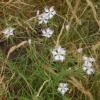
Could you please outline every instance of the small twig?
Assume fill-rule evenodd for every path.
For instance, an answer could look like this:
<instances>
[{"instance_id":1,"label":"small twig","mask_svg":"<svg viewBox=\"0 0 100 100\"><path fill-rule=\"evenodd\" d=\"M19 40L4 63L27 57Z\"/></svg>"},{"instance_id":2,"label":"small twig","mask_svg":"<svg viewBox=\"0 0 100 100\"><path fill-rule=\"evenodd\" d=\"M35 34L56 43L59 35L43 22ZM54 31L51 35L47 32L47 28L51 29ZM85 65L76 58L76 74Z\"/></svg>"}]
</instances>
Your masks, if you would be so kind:
<instances>
[{"instance_id":1,"label":"small twig","mask_svg":"<svg viewBox=\"0 0 100 100\"><path fill-rule=\"evenodd\" d=\"M10 48L9 52L8 50L7 59L8 59L11 53L14 52L14 51L27 43L29 42L27 41L23 41L17 45L14 46Z\"/></svg>"},{"instance_id":2,"label":"small twig","mask_svg":"<svg viewBox=\"0 0 100 100\"><path fill-rule=\"evenodd\" d=\"M32 21L32 20L37 18L36 17L37 16L32 17L25 21L24 23Z\"/></svg>"},{"instance_id":3,"label":"small twig","mask_svg":"<svg viewBox=\"0 0 100 100\"><path fill-rule=\"evenodd\" d=\"M37 93L36 97L40 97L39 96L44 86L49 80L45 80L47 81L44 81L42 85L39 89L38 93Z\"/></svg>"},{"instance_id":4,"label":"small twig","mask_svg":"<svg viewBox=\"0 0 100 100\"><path fill-rule=\"evenodd\" d=\"M63 32L64 28L65 20L62 26L61 30L57 38L56 46L59 46L60 42L59 44L60 41L60 38Z\"/></svg>"}]
</instances>

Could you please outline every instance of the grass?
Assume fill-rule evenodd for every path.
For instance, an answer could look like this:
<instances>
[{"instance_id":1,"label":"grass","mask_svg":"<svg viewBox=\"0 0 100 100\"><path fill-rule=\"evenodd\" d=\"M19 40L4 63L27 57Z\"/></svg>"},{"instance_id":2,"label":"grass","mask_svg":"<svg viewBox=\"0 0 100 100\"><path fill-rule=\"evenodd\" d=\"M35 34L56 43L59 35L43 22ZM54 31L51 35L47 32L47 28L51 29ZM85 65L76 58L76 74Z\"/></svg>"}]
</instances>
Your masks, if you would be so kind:
<instances>
[{"instance_id":1,"label":"grass","mask_svg":"<svg viewBox=\"0 0 100 100\"><path fill-rule=\"evenodd\" d=\"M100 61L99 63L100 57L100 29L99 31L100 25L100 1L98 0L42 0L0 0L0 31L9 26L11 26L16 28L14 37L7 38L6 40L0 32L0 100L99 100L100 96ZM53 35L49 40L41 36L41 29L46 25L38 25L35 18L37 10L42 11L46 5L51 6L55 6L57 14L47 25L54 29L55 31ZM57 62L53 62L51 56L50 51L56 44L57 38L60 43L67 51L66 59L63 63ZM95 70L95 74L90 76L83 72L82 67L82 59L81 59L83 55L87 55L92 56L96 59L96 63L94 65ZM59 93L57 91L58 86L60 82L67 82L69 85L69 91L63 96ZM24 41L29 40L27 39L32 39L32 44L30 45L26 44L22 45L18 48L16 48L12 51L7 60L7 55L9 51L13 46L17 46ZM70 28L69 33L64 29L61 34L61 38L58 38L62 28L64 22L64 27L70 22ZM79 54L75 51L80 47L85 48L83 52Z\"/></svg>"}]
</instances>

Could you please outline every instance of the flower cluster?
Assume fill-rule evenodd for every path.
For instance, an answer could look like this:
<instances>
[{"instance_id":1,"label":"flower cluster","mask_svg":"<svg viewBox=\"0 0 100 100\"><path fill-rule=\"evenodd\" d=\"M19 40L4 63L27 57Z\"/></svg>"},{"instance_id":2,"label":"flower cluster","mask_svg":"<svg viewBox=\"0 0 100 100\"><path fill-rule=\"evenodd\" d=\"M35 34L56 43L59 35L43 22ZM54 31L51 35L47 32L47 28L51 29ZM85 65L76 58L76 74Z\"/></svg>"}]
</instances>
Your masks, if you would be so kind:
<instances>
[{"instance_id":1,"label":"flower cluster","mask_svg":"<svg viewBox=\"0 0 100 100\"><path fill-rule=\"evenodd\" d=\"M43 23L47 24L49 20L49 19L53 18L53 17L56 13L56 11L55 11L53 6L49 8L47 7L44 8L44 12L41 14L40 15L38 10L37 15L37 17L39 24L43 24ZM60 46L56 46L52 51L51 49L52 56L54 61L59 61L63 62L65 58L65 53L66 53L65 49ZM49 28L46 28L41 30L42 32L42 36L49 38L53 35L54 31L53 30Z\"/></svg>"},{"instance_id":2,"label":"flower cluster","mask_svg":"<svg viewBox=\"0 0 100 100\"><path fill-rule=\"evenodd\" d=\"M69 90L68 85L67 83L60 83L58 87L58 92L62 94L63 95Z\"/></svg>"},{"instance_id":3,"label":"flower cluster","mask_svg":"<svg viewBox=\"0 0 100 100\"><path fill-rule=\"evenodd\" d=\"M41 14L39 16L39 13L37 17L39 24L43 24L43 23L47 24L49 20L49 19L53 18L53 17L56 13L56 11L55 11L53 6L49 8L47 7L44 8L44 12Z\"/></svg>"},{"instance_id":4,"label":"flower cluster","mask_svg":"<svg viewBox=\"0 0 100 100\"><path fill-rule=\"evenodd\" d=\"M49 20L49 19L53 18L53 17L56 13L56 11L55 11L53 6L49 8L47 7L44 8L44 12L41 14L40 15L38 10L37 15L38 23L40 24L44 24L42 23L47 24ZM42 34L43 32L42 36L49 38L51 37L54 31L49 28L45 28L47 29L42 29Z\"/></svg>"},{"instance_id":5,"label":"flower cluster","mask_svg":"<svg viewBox=\"0 0 100 100\"><path fill-rule=\"evenodd\" d=\"M83 70L88 74L86 75L90 75L94 73L95 71L93 68L93 62L95 62L95 59L91 57L83 56L84 63L83 66Z\"/></svg>"},{"instance_id":6,"label":"flower cluster","mask_svg":"<svg viewBox=\"0 0 100 100\"><path fill-rule=\"evenodd\" d=\"M63 62L64 61L66 52L65 49L60 46L55 47L51 52L53 57L54 62L55 61L59 61Z\"/></svg>"},{"instance_id":7,"label":"flower cluster","mask_svg":"<svg viewBox=\"0 0 100 100\"><path fill-rule=\"evenodd\" d=\"M55 11L53 6L49 8L47 7L44 8L44 12L43 13L39 15L39 10L37 13L37 17L39 24L45 23L46 24L47 24L49 19L53 18L53 17L56 13L56 11ZM55 47L52 51L51 49L52 56L54 61L59 61L63 62L65 58L65 53L66 53L65 49L60 46ZM42 31L42 36L44 36L48 38L49 38L53 35L54 31L52 29L48 28L40 30Z\"/></svg>"}]
</instances>

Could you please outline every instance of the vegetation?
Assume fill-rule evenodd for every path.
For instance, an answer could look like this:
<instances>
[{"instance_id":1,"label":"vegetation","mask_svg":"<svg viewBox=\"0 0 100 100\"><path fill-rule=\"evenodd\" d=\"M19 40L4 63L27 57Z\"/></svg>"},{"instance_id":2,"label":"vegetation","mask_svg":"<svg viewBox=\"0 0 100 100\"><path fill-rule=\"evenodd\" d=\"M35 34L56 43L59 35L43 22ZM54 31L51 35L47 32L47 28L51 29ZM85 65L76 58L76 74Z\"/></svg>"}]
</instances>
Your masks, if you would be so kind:
<instances>
[{"instance_id":1,"label":"vegetation","mask_svg":"<svg viewBox=\"0 0 100 100\"><path fill-rule=\"evenodd\" d=\"M100 96L100 57L100 0L0 0L0 100L99 100ZM36 17L38 9L41 14L46 6L51 7L53 5L56 12L56 14L53 18L49 20L49 23L45 24L39 24ZM66 51L66 56L63 62L58 61L58 62L53 61L51 51L59 43ZM93 67L95 70L94 74L88 75L84 72L82 68L83 64L83 57L84 55L95 58L95 63L93 63ZM62 82L67 83L69 90L64 94L66 95L61 95L57 90L60 82L61 84ZM6 38L2 32L6 27L15 27L14 35ZM49 27L54 30L52 37L48 38L42 36L42 29ZM78 52L77 50L82 47L82 51Z\"/></svg>"}]
</instances>

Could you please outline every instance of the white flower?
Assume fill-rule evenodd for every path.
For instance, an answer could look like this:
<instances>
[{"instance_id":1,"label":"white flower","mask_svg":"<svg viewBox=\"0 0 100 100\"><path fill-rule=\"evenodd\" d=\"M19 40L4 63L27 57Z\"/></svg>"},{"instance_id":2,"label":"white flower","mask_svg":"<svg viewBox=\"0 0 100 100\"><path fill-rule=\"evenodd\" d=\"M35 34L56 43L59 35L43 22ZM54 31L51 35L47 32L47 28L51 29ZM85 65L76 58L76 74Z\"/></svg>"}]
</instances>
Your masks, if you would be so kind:
<instances>
[{"instance_id":1,"label":"white flower","mask_svg":"<svg viewBox=\"0 0 100 100\"><path fill-rule=\"evenodd\" d=\"M43 29L42 32L42 36L44 36L50 38L52 35L54 31L49 28L45 29Z\"/></svg>"},{"instance_id":2,"label":"white flower","mask_svg":"<svg viewBox=\"0 0 100 100\"><path fill-rule=\"evenodd\" d=\"M69 90L68 85L67 83L60 83L58 87L58 92L62 94L63 95Z\"/></svg>"},{"instance_id":3,"label":"white flower","mask_svg":"<svg viewBox=\"0 0 100 100\"><path fill-rule=\"evenodd\" d=\"M56 11L55 11L53 6L48 9L48 7L45 7L44 9L46 14L48 15L49 19L51 19L56 13Z\"/></svg>"},{"instance_id":4,"label":"white flower","mask_svg":"<svg viewBox=\"0 0 100 100\"><path fill-rule=\"evenodd\" d=\"M5 37L7 37L7 38L12 35L13 35L13 33L15 29L16 28L8 27L1 32L4 33Z\"/></svg>"},{"instance_id":5,"label":"white flower","mask_svg":"<svg viewBox=\"0 0 100 100\"><path fill-rule=\"evenodd\" d=\"M44 12L43 13L39 15L39 10L37 11L37 15L36 15L39 22L39 24L45 23L46 25L48 22L48 20L52 18L56 13L56 11L55 11L53 6L48 9L48 7L46 7L44 8Z\"/></svg>"},{"instance_id":6,"label":"white flower","mask_svg":"<svg viewBox=\"0 0 100 100\"><path fill-rule=\"evenodd\" d=\"M48 22L48 15L45 13L43 13L39 15L38 14L37 18L39 22L39 24L45 23L46 25Z\"/></svg>"},{"instance_id":7,"label":"white flower","mask_svg":"<svg viewBox=\"0 0 100 100\"><path fill-rule=\"evenodd\" d=\"M83 50L83 48L78 48L77 51L79 53L81 53Z\"/></svg>"},{"instance_id":8,"label":"white flower","mask_svg":"<svg viewBox=\"0 0 100 100\"><path fill-rule=\"evenodd\" d=\"M65 58L65 53L66 53L65 49L60 46L56 47L51 51L51 52L53 56L54 61L62 61L63 62Z\"/></svg>"}]
</instances>

